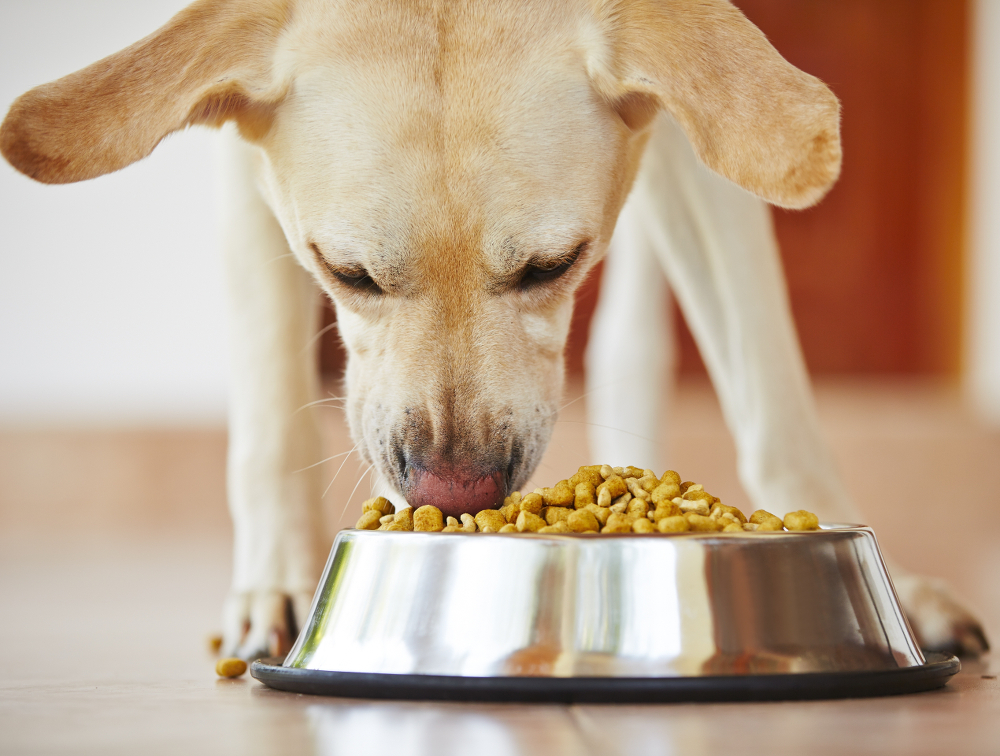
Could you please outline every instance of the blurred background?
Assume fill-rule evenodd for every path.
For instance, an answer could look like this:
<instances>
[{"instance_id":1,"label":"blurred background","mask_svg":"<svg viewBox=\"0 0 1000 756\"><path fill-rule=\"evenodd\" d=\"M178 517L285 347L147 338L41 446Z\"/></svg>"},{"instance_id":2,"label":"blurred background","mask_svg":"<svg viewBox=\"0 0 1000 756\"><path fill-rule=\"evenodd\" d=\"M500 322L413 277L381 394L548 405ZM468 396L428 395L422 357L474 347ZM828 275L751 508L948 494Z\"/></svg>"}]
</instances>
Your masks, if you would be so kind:
<instances>
[{"instance_id":1,"label":"blurred background","mask_svg":"<svg viewBox=\"0 0 1000 756\"><path fill-rule=\"evenodd\" d=\"M775 211L794 313L827 431L848 486L862 505L886 550L908 567L946 577L986 620L996 642L1000 635L1000 527L994 513L1000 498L1000 321L1000 50L1000 0L736 0L789 61L826 81L843 102L843 178L819 207L803 212ZM140 632L183 650L217 625L231 555L224 485L227 367L222 270L216 229L215 133L195 130L169 137L150 158L120 173L77 185L44 188L0 163L0 600L28 616L45 616L44 592L25 575L69 579L80 616L100 606L117 634ZM145 36L186 4L181 0L0 0L0 103L4 107L25 90L76 70ZM677 316L680 379L671 416L664 419L669 464L729 502L747 505L735 475L733 450L692 339ZM584 401L568 406L538 479L555 481L586 459ZM368 492L352 459L324 499L329 534L353 523ZM580 394L584 347L600 274L581 289L568 351L567 401ZM329 392L335 393L344 358L333 327L324 338L321 362ZM351 447L338 409L324 408L322 418L331 456ZM35 625L5 627L0 642L15 646L37 630ZM3 661L0 671L26 670L17 659Z\"/></svg>"}]
</instances>

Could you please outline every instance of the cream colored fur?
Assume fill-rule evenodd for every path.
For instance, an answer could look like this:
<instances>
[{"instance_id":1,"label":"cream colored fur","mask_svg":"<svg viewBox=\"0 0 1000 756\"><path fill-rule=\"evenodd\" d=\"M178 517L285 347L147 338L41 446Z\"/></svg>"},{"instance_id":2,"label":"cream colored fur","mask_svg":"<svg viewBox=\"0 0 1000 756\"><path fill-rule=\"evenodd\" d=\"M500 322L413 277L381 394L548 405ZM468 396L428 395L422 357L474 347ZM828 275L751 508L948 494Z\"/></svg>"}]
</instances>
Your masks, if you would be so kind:
<instances>
[{"instance_id":1,"label":"cream colored fur","mask_svg":"<svg viewBox=\"0 0 1000 756\"><path fill-rule=\"evenodd\" d=\"M286 631L283 606L290 597L300 617L319 568L316 478L303 469L321 457L308 403L315 394L315 292L301 268L333 299L347 353L347 412L354 438L390 496L402 505L410 469L421 464L503 468L513 488L525 482L546 446L556 414L574 291L607 249L648 140L652 142L620 235L633 240L611 264L608 285L623 298L631 266L654 313L665 296L648 251L660 258L699 342L740 450L740 473L754 501L777 511L808 502L827 520L852 513L820 435L788 310L768 213L760 198L788 207L806 207L822 198L840 169L839 104L825 84L787 64L738 10L723 0L553 0L386 2L371 0L200 0L156 33L114 56L18 98L0 129L0 150L16 168L43 182L77 181L119 169L149 153L166 134L189 125L235 122L246 144L231 145L228 262L233 283L234 361L230 495L236 541L233 592L226 611L226 647L249 656ZM643 391L652 402L667 360L653 355L641 366ZM614 328L599 320L594 344L611 355L621 351ZM572 261L564 274L538 285L522 285L531 269L551 267ZM643 307L609 308L641 331ZM611 369L591 350L592 381ZM948 603L948 625L975 623ZM665 331L651 331L651 341L666 343Z\"/></svg>"}]
</instances>

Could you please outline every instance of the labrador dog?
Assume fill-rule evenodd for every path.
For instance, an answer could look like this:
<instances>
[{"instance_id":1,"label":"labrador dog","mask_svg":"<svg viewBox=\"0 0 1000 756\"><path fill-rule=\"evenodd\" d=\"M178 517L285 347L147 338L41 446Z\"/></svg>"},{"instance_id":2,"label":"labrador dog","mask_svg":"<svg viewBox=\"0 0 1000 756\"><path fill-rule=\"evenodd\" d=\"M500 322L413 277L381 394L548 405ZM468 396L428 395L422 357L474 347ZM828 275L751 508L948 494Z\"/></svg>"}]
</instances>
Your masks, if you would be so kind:
<instances>
[{"instance_id":1,"label":"labrador dog","mask_svg":"<svg viewBox=\"0 0 1000 756\"><path fill-rule=\"evenodd\" d=\"M604 256L619 226L588 358L596 424L644 423L633 408L652 404L663 383L653 350L634 360L636 337L655 342L663 268L698 341L738 448L740 475L754 504L778 512L805 507L834 522L859 520L822 439L790 314L767 204L805 208L822 199L840 171L839 101L822 82L788 64L739 10L724 0L198 0L158 31L121 52L18 98L2 123L0 150L13 167L43 183L76 182L116 171L148 155L166 135L192 125L235 125L228 148L227 261L235 338L228 480L235 535L234 581L225 612L225 647L251 657L291 629L286 606L303 618L321 567L317 428L308 407L318 394L313 341L319 291L331 298L347 354L346 409L357 450L374 468L383 493L400 506L433 503L452 515L493 506L527 481L549 441L563 384L563 357L575 290ZM897 588L923 645L975 653L987 648L980 626L941 585L895 571ZM650 464L650 448L604 448L597 437L593 452L602 461ZM638 388L625 397L614 365L627 363Z\"/></svg>"}]
</instances>

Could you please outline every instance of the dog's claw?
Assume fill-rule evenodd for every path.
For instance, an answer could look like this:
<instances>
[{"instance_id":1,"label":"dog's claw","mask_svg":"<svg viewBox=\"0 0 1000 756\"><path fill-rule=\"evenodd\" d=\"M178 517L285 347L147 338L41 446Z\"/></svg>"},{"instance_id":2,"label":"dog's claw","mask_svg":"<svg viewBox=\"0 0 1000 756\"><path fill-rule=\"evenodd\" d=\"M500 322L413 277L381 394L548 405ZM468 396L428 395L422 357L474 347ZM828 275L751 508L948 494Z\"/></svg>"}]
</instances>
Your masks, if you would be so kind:
<instances>
[{"instance_id":1,"label":"dog's claw","mask_svg":"<svg viewBox=\"0 0 1000 756\"><path fill-rule=\"evenodd\" d=\"M899 598L918 643L923 650L944 653L969 658L975 658L987 652L990 646L982 625L955 597L948 585L942 581L914 575L902 575L895 578L894 582Z\"/></svg>"},{"instance_id":2,"label":"dog's claw","mask_svg":"<svg viewBox=\"0 0 1000 756\"><path fill-rule=\"evenodd\" d=\"M276 591L261 591L244 593L233 593L227 599L224 610L223 654L249 660L271 656L284 656L290 650L300 628L306 620L312 596L296 593L292 594Z\"/></svg>"}]
</instances>

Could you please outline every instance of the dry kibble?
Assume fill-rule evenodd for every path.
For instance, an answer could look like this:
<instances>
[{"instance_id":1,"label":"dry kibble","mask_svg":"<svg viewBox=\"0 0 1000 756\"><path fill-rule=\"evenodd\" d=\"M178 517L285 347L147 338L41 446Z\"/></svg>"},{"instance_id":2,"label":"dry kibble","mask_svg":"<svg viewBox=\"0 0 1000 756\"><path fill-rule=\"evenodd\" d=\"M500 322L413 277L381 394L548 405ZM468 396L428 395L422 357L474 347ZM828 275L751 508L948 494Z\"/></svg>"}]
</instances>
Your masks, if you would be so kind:
<instances>
[{"instance_id":1,"label":"dry kibble","mask_svg":"<svg viewBox=\"0 0 1000 756\"><path fill-rule=\"evenodd\" d=\"M380 512L376 510L369 510L361 515L355 526L358 530L378 530L380 523Z\"/></svg>"},{"instance_id":2,"label":"dry kibble","mask_svg":"<svg viewBox=\"0 0 1000 756\"><path fill-rule=\"evenodd\" d=\"M503 515L498 510L488 509L483 510L476 514L475 518L475 522L480 531L486 532L486 528L490 528L494 532L499 531L507 522Z\"/></svg>"},{"instance_id":3,"label":"dry kibble","mask_svg":"<svg viewBox=\"0 0 1000 756\"><path fill-rule=\"evenodd\" d=\"M758 526L757 531L779 531L783 530L783 521L774 515L764 510L757 510L749 517L749 522Z\"/></svg>"},{"instance_id":4,"label":"dry kibble","mask_svg":"<svg viewBox=\"0 0 1000 756\"><path fill-rule=\"evenodd\" d=\"M710 513L709 503L702 499L691 500L681 499L675 499L673 503L677 504L684 513L691 513L707 517Z\"/></svg>"},{"instance_id":5,"label":"dry kibble","mask_svg":"<svg viewBox=\"0 0 1000 756\"><path fill-rule=\"evenodd\" d=\"M549 506L568 507L574 507L575 493L567 481L562 481L554 487L547 490L546 494L542 494L545 505Z\"/></svg>"},{"instance_id":6,"label":"dry kibble","mask_svg":"<svg viewBox=\"0 0 1000 756\"><path fill-rule=\"evenodd\" d=\"M636 533L652 533L657 532L656 525L647 518L641 517L633 521L632 526L632 531Z\"/></svg>"},{"instance_id":7,"label":"dry kibble","mask_svg":"<svg viewBox=\"0 0 1000 756\"><path fill-rule=\"evenodd\" d=\"M686 517L679 515L675 516L671 516L660 519L657 523L657 529L662 533L681 532L685 532L691 529Z\"/></svg>"},{"instance_id":8,"label":"dry kibble","mask_svg":"<svg viewBox=\"0 0 1000 756\"><path fill-rule=\"evenodd\" d=\"M569 530L576 532L599 532L601 525L594 513L586 509L581 509L572 512L565 522Z\"/></svg>"},{"instance_id":9,"label":"dry kibble","mask_svg":"<svg viewBox=\"0 0 1000 756\"><path fill-rule=\"evenodd\" d=\"M632 520L627 514L612 513L609 518L606 524L600 532L607 533L624 533L631 532Z\"/></svg>"},{"instance_id":10,"label":"dry kibble","mask_svg":"<svg viewBox=\"0 0 1000 756\"><path fill-rule=\"evenodd\" d=\"M541 516L549 526L555 525L557 522L564 521L572 514L574 510L566 507L546 507L541 511Z\"/></svg>"},{"instance_id":11,"label":"dry kibble","mask_svg":"<svg viewBox=\"0 0 1000 756\"><path fill-rule=\"evenodd\" d=\"M646 517L648 510L648 503L640 498L634 498L626 505L626 513L632 517Z\"/></svg>"},{"instance_id":12,"label":"dry kibble","mask_svg":"<svg viewBox=\"0 0 1000 756\"><path fill-rule=\"evenodd\" d=\"M810 512L803 510L799 510L786 514L783 523L786 529L790 531L811 531L819 529L819 524L817 516Z\"/></svg>"},{"instance_id":13,"label":"dry kibble","mask_svg":"<svg viewBox=\"0 0 1000 756\"><path fill-rule=\"evenodd\" d=\"M720 530L722 526L718 521L704 515L693 513L684 514L688 522L691 531L695 531L716 532Z\"/></svg>"},{"instance_id":14,"label":"dry kibble","mask_svg":"<svg viewBox=\"0 0 1000 756\"><path fill-rule=\"evenodd\" d=\"M672 470L667 470L661 477L661 483L668 484L672 484L678 486L679 489L681 484L681 479L678 473Z\"/></svg>"},{"instance_id":15,"label":"dry kibble","mask_svg":"<svg viewBox=\"0 0 1000 756\"><path fill-rule=\"evenodd\" d=\"M630 493L635 498L646 500L650 500L650 493L641 487L637 478L626 478L626 484Z\"/></svg>"},{"instance_id":16,"label":"dry kibble","mask_svg":"<svg viewBox=\"0 0 1000 756\"><path fill-rule=\"evenodd\" d=\"M589 505L596 503L596 487L589 481L584 481L576 484L575 491L574 505L576 509L583 509Z\"/></svg>"},{"instance_id":17,"label":"dry kibble","mask_svg":"<svg viewBox=\"0 0 1000 756\"><path fill-rule=\"evenodd\" d=\"M818 516L804 510L789 513L783 520L764 510L757 510L748 519L739 508L725 505L697 482L682 482L676 471L668 470L658 479L652 470L628 466L589 465L580 467L574 475L548 488L537 488L526 496L516 491L505 498L499 509L484 509L477 513L445 518L439 507L423 506L415 510L408 507L399 511L383 496L364 501L362 514L355 527L360 530L441 532L446 533L511 533L526 532L552 534L606 533L610 534L708 532L740 533L818 530Z\"/></svg>"},{"instance_id":18,"label":"dry kibble","mask_svg":"<svg viewBox=\"0 0 1000 756\"><path fill-rule=\"evenodd\" d=\"M597 487L598 496L604 490L608 491L612 499L616 499L626 493L628 490L624 480L620 475L612 475L605 480L601 485Z\"/></svg>"},{"instance_id":19,"label":"dry kibble","mask_svg":"<svg viewBox=\"0 0 1000 756\"><path fill-rule=\"evenodd\" d=\"M524 497L520 502L520 511L535 515L539 515L544 504L543 496L535 492Z\"/></svg>"},{"instance_id":20,"label":"dry kibble","mask_svg":"<svg viewBox=\"0 0 1000 756\"><path fill-rule=\"evenodd\" d=\"M379 512L383 515L391 514L395 514L395 508L389 500L384 497L379 496L365 501L362 506L362 513L374 510Z\"/></svg>"},{"instance_id":21,"label":"dry kibble","mask_svg":"<svg viewBox=\"0 0 1000 756\"><path fill-rule=\"evenodd\" d=\"M524 510L522 510L517 519L516 525L518 532L538 532L542 527L546 527L545 521L537 515Z\"/></svg>"},{"instance_id":22,"label":"dry kibble","mask_svg":"<svg viewBox=\"0 0 1000 756\"><path fill-rule=\"evenodd\" d=\"M670 502L675 498L680 498L680 487L671 481L667 483L661 483L650 492L651 501L658 506L666 502Z\"/></svg>"},{"instance_id":23,"label":"dry kibble","mask_svg":"<svg viewBox=\"0 0 1000 756\"><path fill-rule=\"evenodd\" d=\"M426 504L413 513L413 529L434 533L444 530L444 516L438 508L434 507L429 504Z\"/></svg>"},{"instance_id":24,"label":"dry kibble","mask_svg":"<svg viewBox=\"0 0 1000 756\"><path fill-rule=\"evenodd\" d=\"M596 505L589 505L586 509L594 515L602 527L606 524L608 519L611 515L611 511L609 507L603 507Z\"/></svg>"},{"instance_id":25,"label":"dry kibble","mask_svg":"<svg viewBox=\"0 0 1000 756\"><path fill-rule=\"evenodd\" d=\"M543 527L536 532L544 534L551 533L566 533L571 532L565 521L560 521L553 525L548 525Z\"/></svg>"},{"instance_id":26,"label":"dry kibble","mask_svg":"<svg viewBox=\"0 0 1000 756\"><path fill-rule=\"evenodd\" d=\"M215 669L218 676L225 678L235 678L244 674L247 669L247 665L244 660L237 658L218 659Z\"/></svg>"}]
</instances>

